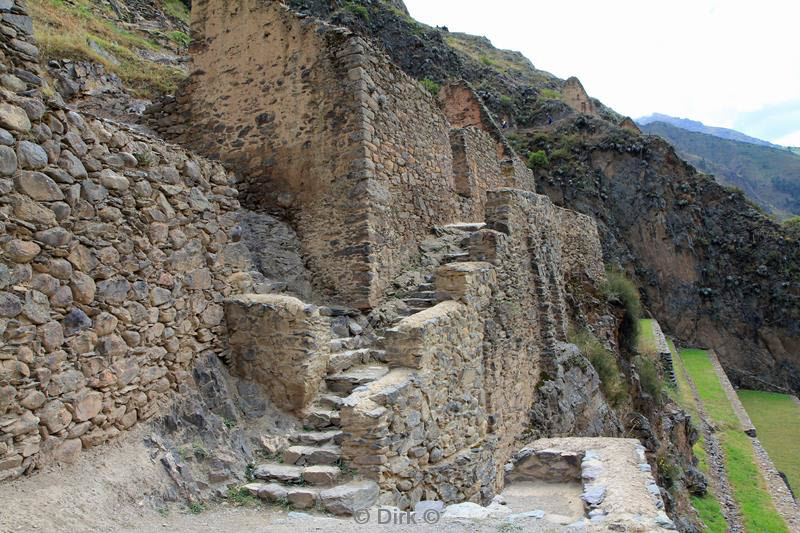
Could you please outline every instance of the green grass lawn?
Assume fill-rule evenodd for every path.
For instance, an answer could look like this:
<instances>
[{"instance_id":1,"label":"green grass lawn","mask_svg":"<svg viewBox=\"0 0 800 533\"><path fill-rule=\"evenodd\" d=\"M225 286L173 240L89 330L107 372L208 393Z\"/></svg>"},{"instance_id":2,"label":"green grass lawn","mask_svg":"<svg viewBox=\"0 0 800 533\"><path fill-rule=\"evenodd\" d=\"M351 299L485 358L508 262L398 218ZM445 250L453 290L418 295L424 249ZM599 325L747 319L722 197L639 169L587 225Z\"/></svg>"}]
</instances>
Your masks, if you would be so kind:
<instances>
[{"instance_id":1,"label":"green grass lawn","mask_svg":"<svg viewBox=\"0 0 800 533\"><path fill-rule=\"evenodd\" d=\"M641 353L655 353L657 349L655 342L655 337L653 333L653 319L640 319L639 323L640 323L638 340L637 344L638 348Z\"/></svg>"},{"instance_id":2,"label":"green grass lawn","mask_svg":"<svg viewBox=\"0 0 800 533\"><path fill-rule=\"evenodd\" d=\"M758 437L778 469L786 474L795 493L800 495L800 454L797 447L800 442L800 405L794 402L790 396L782 394L748 390L739 390L738 394L740 399L757 430Z\"/></svg>"},{"instance_id":3,"label":"green grass lawn","mask_svg":"<svg viewBox=\"0 0 800 533\"><path fill-rule=\"evenodd\" d=\"M691 387L684 373L684 368L682 360L672 341L668 339L668 345L673 355L673 364L678 387L666 389L674 401L690 414L695 424L699 424L699 417L697 407ZM727 525L719 503L710 486L707 494L701 497L693 495L689 498L707 529L710 533L726 533ZM693 451L698 460L698 467L708 478L710 471L707 456L704 446L704 439L702 433L698 441L693 447ZM646 327L643 323L642 328Z\"/></svg>"},{"instance_id":4,"label":"green grass lawn","mask_svg":"<svg viewBox=\"0 0 800 533\"><path fill-rule=\"evenodd\" d=\"M717 427L719 436L726 455L726 468L733 490L734 496L742 513L747 530L752 533L788 533L787 526L775 510L762 477L755 462L753 449L749 439L743 432L734 411L704 350L685 349L680 351L682 361L697 389L706 411Z\"/></svg>"}]
</instances>

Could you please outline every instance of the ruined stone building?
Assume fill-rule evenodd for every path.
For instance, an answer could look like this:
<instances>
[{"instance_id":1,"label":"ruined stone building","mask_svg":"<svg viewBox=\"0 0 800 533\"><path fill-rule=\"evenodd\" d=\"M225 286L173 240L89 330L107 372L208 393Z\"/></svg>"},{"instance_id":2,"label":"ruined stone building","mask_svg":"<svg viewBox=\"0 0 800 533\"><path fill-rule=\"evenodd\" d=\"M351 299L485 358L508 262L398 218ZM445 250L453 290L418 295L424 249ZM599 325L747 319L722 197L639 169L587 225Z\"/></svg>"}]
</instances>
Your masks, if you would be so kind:
<instances>
[{"instance_id":1,"label":"ruined stone building","mask_svg":"<svg viewBox=\"0 0 800 533\"><path fill-rule=\"evenodd\" d=\"M580 81L577 77L572 76L566 80L562 88L561 93L562 100L576 111L580 113L593 115L597 113L595 106L588 95Z\"/></svg>"},{"instance_id":2,"label":"ruined stone building","mask_svg":"<svg viewBox=\"0 0 800 533\"><path fill-rule=\"evenodd\" d=\"M598 284L605 276L595 220L556 206L535 191L532 174L506 142L487 110L467 84L451 84L433 96L360 36L292 12L278 2L195 0L192 11L192 74L173 106L152 113L160 131L182 149L38 99L3 92L0 123L14 138L30 136L39 142L21 141L17 151L1 145L3 237L0 261L0 479L15 477L51 461L72 461L86 448L98 446L153 415L190 381L194 363L203 355L224 356L233 374L262 386L265 397L312 429L284 452L284 462L260 465L253 474L280 489L279 482L306 480L313 486L292 488L295 506L324 504L343 491L355 501L391 503L406 508L423 499L487 502L504 483L504 467L521 445L540 381L564 372L568 323L567 280ZM287 286L254 283L255 252L244 245L259 213L281 214L292 221L312 284ZM619 426L597 391L597 378L587 378L587 405L597 433ZM590 114L592 106L576 79L564 96ZM382 310L389 301L400 302L401 311L367 323L352 319ZM16 68L31 68L33 49L14 43ZM331 512L353 511L330 504Z\"/></svg>"}]
</instances>

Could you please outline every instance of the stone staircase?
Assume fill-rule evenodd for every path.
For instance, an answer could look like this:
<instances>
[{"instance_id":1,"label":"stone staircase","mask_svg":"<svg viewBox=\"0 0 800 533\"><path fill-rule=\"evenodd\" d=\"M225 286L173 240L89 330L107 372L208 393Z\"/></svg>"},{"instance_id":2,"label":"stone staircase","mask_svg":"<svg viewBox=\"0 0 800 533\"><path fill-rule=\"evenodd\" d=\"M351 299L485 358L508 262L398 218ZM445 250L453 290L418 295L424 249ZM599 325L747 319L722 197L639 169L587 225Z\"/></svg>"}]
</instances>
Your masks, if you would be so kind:
<instances>
[{"instance_id":1,"label":"stone staircase","mask_svg":"<svg viewBox=\"0 0 800 533\"><path fill-rule=\"evenodd\" d=\"M673 357L671 351L669 352L661 353L660 357L664 373L669 382L673 387L677 387L677 382L674 369L673 361Z\"/></svg>"},{"instance_id":2,"label":"stone staircase","mask_svg":"<svg viewBox=\"0 0 800 533\"><path fill-rule=\"evenodd\" d=\"M366 333L353 317L355 313L348 310L333 308L331 324L330 356L324 381L302 420L303 430L287 437L290 445L254 468L252 475L257 481L242 487L253 495L271 502L288 504L297 509L320 508L336 514L351 514L359 509L373 504L378 496L378 486L373 481L357 480L342 460L340 444L343 438L340 422L340 408L345 400L354 390L386 375L390 369L384 362L386 353L380 349L382 337L373 333ZM468 238L470 233L481 229L486 224L453 224L435 228L436 238L429 243L434 252L426 257L428 272L423 275L423 282L402 298L409 309L399 315L398 320L430 308L439 302L433 273L440 264L469 260L469 255L461 246Z\"/></svg>"}]
</instances>

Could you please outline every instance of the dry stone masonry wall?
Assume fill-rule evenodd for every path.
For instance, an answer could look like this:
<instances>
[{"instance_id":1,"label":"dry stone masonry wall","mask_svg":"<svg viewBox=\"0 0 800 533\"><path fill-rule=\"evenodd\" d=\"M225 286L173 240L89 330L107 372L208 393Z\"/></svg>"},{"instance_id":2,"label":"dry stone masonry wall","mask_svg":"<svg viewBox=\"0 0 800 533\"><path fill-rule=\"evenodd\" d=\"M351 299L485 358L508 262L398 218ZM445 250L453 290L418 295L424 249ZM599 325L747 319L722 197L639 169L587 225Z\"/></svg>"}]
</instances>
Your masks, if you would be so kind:
<instances>
[{"instance_id":1,"label":"dry stone masonry wall","mask_svg":"<svg viewBox=\"0 0 800 533\"><path fill-rule=\"evenodd\" d=\"M468 86L450 92L476 110L477 122L451 123L448 109L370 44L350 32L292 12L278 2L202 0L193 5L193 73L180 98L149 110L159 131L205 155L220 160L242 174L242 202L249 207L282 210L293 217L320 294L361 309L375 307L392 280L406 268L420 242L434 225L482 220L486 190L504 186L533 189L532 174L512 151L483 106Z\"/></svg>"},{"instance_id":2,"label":"dry stone masonry wall","mask_svg":"<svg viewBox=\"0 0 800 533\"><path fill-rule=\"evenodd\" d=\"M232 177L218 164L210 163L176 148L60 107L58 102L41 97L46 90L33 62L38 55L31 37L31 22L21 4L2 3L0 118L0 480L12 478L49 461L72 461L85 449L102 444L154 414L161 403L187 379L194 358L224 351L222 299L233 291L228 279L241 260L235 244L237 196Z\"/></svg>"}]
</instances>

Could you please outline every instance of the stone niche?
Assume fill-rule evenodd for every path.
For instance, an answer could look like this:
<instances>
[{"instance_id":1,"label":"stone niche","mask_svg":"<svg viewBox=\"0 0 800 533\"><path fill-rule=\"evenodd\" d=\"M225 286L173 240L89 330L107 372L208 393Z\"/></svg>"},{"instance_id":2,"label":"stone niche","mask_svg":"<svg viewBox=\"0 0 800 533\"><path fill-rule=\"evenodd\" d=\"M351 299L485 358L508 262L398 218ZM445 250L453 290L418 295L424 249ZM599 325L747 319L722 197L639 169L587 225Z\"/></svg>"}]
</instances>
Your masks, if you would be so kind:
<instances>
[{"instance_id":1,"label":"stone niche","mask_svg":"<svg viewBox=\"0 0 800 533\"><path fill-rule=\"evenodd\" d=\"M314 278L315 290L329 301L367 309L379 304L389 283L404 269L433 225L483 220L486 190L507 185L530 190L534 187L531 173L504 140L493 120L469 86L444 90L439 100L394 65L384 53L353 33L309 17L301 17L279 2L196 0L192 12L192 74L175 106L174 121L161 116L162 132L202 154L219 160L242 176L239 187L242 204L253 209L280 209L291 215ZM469 106L472 118L458 118L458 103Z\"/></svg>"}]
</instances>

